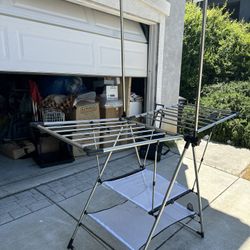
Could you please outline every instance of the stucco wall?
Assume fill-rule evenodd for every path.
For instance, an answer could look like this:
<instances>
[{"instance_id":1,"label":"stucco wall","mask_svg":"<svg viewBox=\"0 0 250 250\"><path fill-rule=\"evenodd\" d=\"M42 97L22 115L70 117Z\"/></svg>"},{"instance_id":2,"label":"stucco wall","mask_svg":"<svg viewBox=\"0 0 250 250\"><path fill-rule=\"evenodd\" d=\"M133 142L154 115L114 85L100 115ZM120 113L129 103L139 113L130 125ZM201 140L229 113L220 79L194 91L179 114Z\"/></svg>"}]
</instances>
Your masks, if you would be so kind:
<instances>
[{"instance_id":1,"label":"stucco wall","mask_svg":"<svg viewBox=\"0 0 250 250\"><path fill-rule=\"evenodd\" d=\"M178 98L179 94L180 76L181 67L182 51L182 46L184 26L185 0L169 0L171 7L170 16L166 18L164 50L163 76L161 97L162 103L166 105L171 104L177 103Z\"/></svg>"}]
</instances>

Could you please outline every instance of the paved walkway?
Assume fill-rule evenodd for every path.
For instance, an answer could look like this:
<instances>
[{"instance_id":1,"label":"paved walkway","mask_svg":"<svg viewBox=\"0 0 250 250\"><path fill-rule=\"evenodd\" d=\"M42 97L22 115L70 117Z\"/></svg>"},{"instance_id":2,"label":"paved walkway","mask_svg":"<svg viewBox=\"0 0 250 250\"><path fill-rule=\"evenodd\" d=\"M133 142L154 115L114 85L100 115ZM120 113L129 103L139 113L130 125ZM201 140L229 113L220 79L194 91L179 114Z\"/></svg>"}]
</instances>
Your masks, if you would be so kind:
<instances>
[{"instance_id":1,"label":"paved walkway","mask_svg":"<svg viewBox=\"0 0 250 250\"><path fill-rule=\"evenodd\" d=\"M29 188L25 191L16 193L0 200L0 250L6 250L34 250L55 250L65 249L83 205L87 198L97 174L97 168L94 165L71 174L46 183L39 183ZM172 226L153 239L150 249L178 249L182 250L205 249L222 249L231 250L241 249L250 250L250 182L230 173L221 170L216 164L220 165L218 160L213 167L205 161L200 172L200 178L206 235L203 240L195 234L177 225ZM82 227L75 241L75 249L127 249L92 221L88 218L85 222L86 228ZM137 158L129 152L128 156L117 157L110 165L105 177L111 177L131 171L137 167ZM123 198L116 194L100 187L97 191L97 197L91 206L91 212L100 207L105 208L123 202ZM167 178L172 174L180 156L174 152L170 152L159 164L159 173ZM178 182L189 187L193 186L194 176L192 163L189 153L183 163ZM195 205L196 197L191 194L180 201L184 206L190 201ZM229 166L232 162L229 154L227 158ZM152 162L150 162L148 168L152 168Z\"/></svg>"}]
</instances>

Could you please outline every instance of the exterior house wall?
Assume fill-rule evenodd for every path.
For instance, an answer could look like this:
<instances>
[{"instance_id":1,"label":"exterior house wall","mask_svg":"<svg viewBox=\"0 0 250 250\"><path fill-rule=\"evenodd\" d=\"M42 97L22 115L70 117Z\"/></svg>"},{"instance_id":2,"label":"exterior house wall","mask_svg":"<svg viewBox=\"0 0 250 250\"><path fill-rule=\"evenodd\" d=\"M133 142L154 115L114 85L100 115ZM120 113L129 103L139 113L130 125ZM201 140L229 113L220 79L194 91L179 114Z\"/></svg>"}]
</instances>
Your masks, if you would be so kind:
<instances>
[{"instance_id":1,"label":"exterior house wall","mask_svg":"<svg viewBox=\"0 0 250 250\"><path fill-rule=\"evenodd\" d=\"M178 0L180 1L173 0L169 0L171 7L171 11L170 16L166 17L165 33L164 50L163 74L162 79L163 85L162 83L161 103L167 105L177 103L179 94L180 76L181 70L182 52L184 24L185 6L185 0Z\"/></svg>"}]
</instances>

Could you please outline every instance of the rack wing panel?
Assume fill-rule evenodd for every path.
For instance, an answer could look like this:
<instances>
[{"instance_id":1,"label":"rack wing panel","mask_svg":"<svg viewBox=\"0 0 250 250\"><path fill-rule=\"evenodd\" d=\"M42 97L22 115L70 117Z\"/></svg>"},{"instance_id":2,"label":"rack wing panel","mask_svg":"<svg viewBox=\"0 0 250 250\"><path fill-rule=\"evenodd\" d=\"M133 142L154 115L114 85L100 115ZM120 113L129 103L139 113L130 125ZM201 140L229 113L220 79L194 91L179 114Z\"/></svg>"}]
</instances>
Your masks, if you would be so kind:
<instances>
[{"instance_id":1,"label":"rack wing panel","mask_svg":"<svg viewBox=\"0 0 250 250\"><path fill-rule=\"evenodd\" d=\"M124 119L120 119L106 119L90 120L74 121L56 122L34 123L32 125L40 130L53 136L71 145L85 150L90 153L93 152L99 152L103 153L135 147L155 143L159 141L171 141L182 138L182 136L175 133L168 133L164 130L160 130L152 126ZM157 139L153 139L155 134L160 138Z\"/></svg>"},{"instance_id":2,"label":"rack wing panel","mask_svg":"<svg viewBox=\"0 0 250 250\"><path fill-rule=\"evenodd\" d=\"M191 104L184 105L175 105L169 106L152 111L126 118L131 121L138 120L138 119L145 123L150 123L154 126L157 126L163 129L167 132L169 132L171 128L175 128L176 132L183 135L188 134L200 133L228 120L236 117L238 114L237 112L233 112L230 110L222 110L213 108L203 107L201 105L199 112L198 126L198 130L195 132L195 106Z\"/></svg>"}]
</instances>

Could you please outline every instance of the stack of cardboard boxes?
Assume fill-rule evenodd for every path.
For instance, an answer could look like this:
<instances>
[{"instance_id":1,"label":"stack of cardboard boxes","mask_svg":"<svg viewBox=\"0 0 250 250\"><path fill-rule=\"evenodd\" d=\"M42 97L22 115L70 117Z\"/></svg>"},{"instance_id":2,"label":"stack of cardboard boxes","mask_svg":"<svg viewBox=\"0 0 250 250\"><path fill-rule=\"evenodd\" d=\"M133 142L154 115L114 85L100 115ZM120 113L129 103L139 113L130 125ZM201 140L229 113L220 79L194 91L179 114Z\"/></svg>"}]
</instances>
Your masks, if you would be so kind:
<instances>
[{"instance_id":1,"label":"stack of cardboard boxes","mask_svg":"<svg viewBox=\"0 0 250 250\"><path fill-rule=\"evenodd\" d=\"M108 119L109 118L117 118L121 117L122 113L122 102L119 98L118 93L118 88L120 83L120 79L118 78L104 78L104 91L103 95L100 96L100 117Z\"/></svg>"},{"instance_id":2,"label":"stack of cardboard boxes","mask_svg":"<svg viewBox=\"0 0 250 250\"><path fill-rule=\"evenodd\" d=\"M120 78L105 78L104 81L104 92L100 97L100 117L105 119L114 118L119 118L122 116L123 108L122 103L123 105L122 100L119 99ZM101 141L104 142L114 140L116 137L117 132L108 132L104 134L101 135L108 137L101 138ZM106 142L105 147L114 145L111 141L111 143L107 143ZM101 144L100 147L104 147L104 144ZM107 130L109 129L108 127Z\"/></svg>"},{"instance_id":3,"label":"stack of cardboard boxes","mask_svg":"<svg viewBox=\"0 0 250 250\"><path fill-rule=\"evenodd\" d=\"M72 120L93 120L101 118L107 119L110 118L118 118L122 116L122 102L119 98L118 93L119 82L119 78L114 78L106 77L101 81L95 82L96 85L104 85L104 91L101 96L97 97L97 101L93 102L83 101L79 101L74 107L69 119ZM73 146L73 154L75 157L85 155L84 151ZM112 138L102 138L102 141L107 140L114 139ZM109 135L107 134L101 134L104 135ZM80 128L80 125L77 127ZM98 136L98 133L95 135ZM86 143L86 139L84 142ZM76 138L78 137L73 137Z\"/></svg>"},{"instance_id":4,"label":"stack of cardboard boxes","mask_svg":"<svg viewBox=\"0 0 250 250\"><path fill-rule=\"evenodd\" d=\"M92 120L99 119L100 117L99 103L97 102L80 101L75 105L71 115L71 119L74 120ZM83 150L76 147L73 147L73 153L74 157L76 157L85 155L85 153ZM84 128L82 129L87 128L80 125L77 128L79 129ZM79 138L76 136L74 136L74 138ZM92 140L87 142L91 142L92 144ZM88 131L91 132L93 131Z\"/></svg>"}]
</instances>

